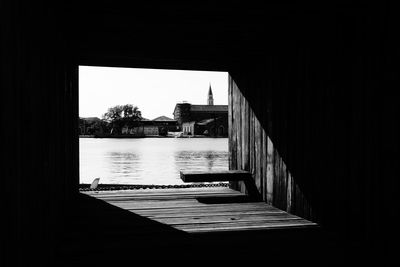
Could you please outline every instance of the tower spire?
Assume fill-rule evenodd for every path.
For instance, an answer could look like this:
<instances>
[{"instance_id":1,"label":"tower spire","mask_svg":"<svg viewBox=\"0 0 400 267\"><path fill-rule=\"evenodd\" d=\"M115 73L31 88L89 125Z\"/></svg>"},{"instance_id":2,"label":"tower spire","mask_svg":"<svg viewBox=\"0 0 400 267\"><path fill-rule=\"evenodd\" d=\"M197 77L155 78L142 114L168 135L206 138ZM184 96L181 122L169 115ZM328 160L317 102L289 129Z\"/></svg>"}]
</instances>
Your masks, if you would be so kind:
<instances>
[{"instance_id":1,"label":"tower spire","mask_svg":"<svg viewBox=\"0 0 400 267\"><path fill-rule=\"evenodd\" d=\"M208 105L214 105L212 90L210 82L209 84L208 99Z\"/></svg>"}]
</instances>

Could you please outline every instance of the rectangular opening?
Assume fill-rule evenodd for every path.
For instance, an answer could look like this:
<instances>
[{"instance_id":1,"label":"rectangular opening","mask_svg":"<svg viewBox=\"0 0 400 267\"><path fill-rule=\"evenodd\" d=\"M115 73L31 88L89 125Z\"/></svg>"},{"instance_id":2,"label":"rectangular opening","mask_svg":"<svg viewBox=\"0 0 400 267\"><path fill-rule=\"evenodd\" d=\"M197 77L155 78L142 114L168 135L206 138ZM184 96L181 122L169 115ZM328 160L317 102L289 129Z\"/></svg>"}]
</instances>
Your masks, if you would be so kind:
<instances>
[{"instance_id":1,"label":"rectangular opening","mask_svg":"<svg viewBox=\"0 0 400 267\"><path fill-rule=\"evenodd\" d=\"M249 105L242 105L245 101L241 92L228 73L223 73L224 92L227 109L226 115L231 129L227 131L230 140L228 151L228 137L209 136L214 132L209 131L207 136L200 137L196 135L205 135L204 130L198 134L190 124L192 120L182 120L182 116L193 108L204 112L205 107L218 105L214 83L208 80L204 83L184 80L183 92L187 93L192 86L199 86L186 97L178 99L161 79L151 78L149 83L160 83L155 91L139 86L127 86L127 94L118 102L107 102L99 113L106 112L108 108L117 105L131 104L138 107L144 119L134 121L131 126L136 127L152 126L153 117L167 116L163 111L150 116L145 113L146 108L133 98L129 94L150 95L152 104L157 100L164 104L172 99L172 105L166 109L178 127L177 131L167 131L166 135L145 134L143 130L140 136L129 136L139 134L134 131L118 129L101 132L102 136L95 136L95 131L88 133L84 131L80 141L81 188L84 182L86 160L98 161L91 165L94 171L105 171L110 174L107 180L98 174L88 175L87 184L95 177L100 177L100 183L111 185L111 191L101 190L97 191L87 190L80 195L84 200L91 201L93 205L80 205L82 215L86 221L95 221L94 225L103 224L95 228L107 231L113 241L116 235L123 233L131 249L133 237L136 245L142 248L144 244L136 238L141 238L153 247L155 243L164 242L171 248L171 240L176 240L181 246L181 239L177 236L198 235L212 237L226 245L237 244L220 238L223 232L234 239L245 237L247 241L250 233L257 239L265 234L264 239L277 231L285 230L291 236L292 231L299 230L300 238L305 239L302 235L317 230L317 224L275 207L249 192L250 187L245 183L246 192L226 185L212 188L196 188L116 191L124 188L112 186L117 185L136 185L146 189L148 185L175 186L185 185L179 176L180 170L189 170L222 171L216 176L225 175L223 170L228 170L230 163L229 180L243 181L243 173L252 184L254 173L242 169L244 165L241 161L244 150L240 149L251 136L256 140L255 129L262 130L262 125L255 120L249 120L251 114ZM88 107L98 103L89 97L110 100L112 96L100 97L101 93L108 92L116 95L120 94L107 74L96 74L98 86L92 87L93 92L85 93L89 96ZM81 117L92 117L100 115L83 113L84 96L83 95L84 81L83 68L104 70L108 68L81 66L79 75L80 113ZM253 164L261 163L260 145L255 142L247 142L250 147L244 155L253 153ZM214 103L209 102L208 92L211 84ZM171 79L175 89L183 77ZM132 179L136 173L144 175L140 178ZM191 179L203 179L203 175L193 177L193 172ZM232 177L232 171L236 171L240 176ZM263 137L267 138L267 134L258 134L257 138ZM189 98L199 93L198 100ZM176 70L166 70L170 76ZM119 77L118 82L124 85L123 78ZM208 121L203 116L197 121ZM168 183L161 175L167 175ZM181 73L194 74L189 70ZM267 142L262 142L265 151ZM225 142L220 148L218 142ZM145 77L143 73L136 79ZM255 132L246 137L244 133L250 133ZM261 172L257 178L263 178ZM121 71L134 70L125 68ZM216 156L222 151L222 156ZM267 156L266 150L262 155ZM108 84L108 88L101 87Z\"/></svg>"},{"instance_id":2,"label":"rectangular opening","mask_svg":"<svg viewBox=\"0 0 400 267\"><path fill-rule=\"evenodd\" d=\"M131 186L145 187L160 186L180 186L187 185L179 177L180 170L207 171L217 171L228 170L228 72L146 69L87 66L79 66L79 122L80 188L88 188L95 178L100 178L99 185L116 187ZM227 185L227 182L214 184Z\"/></svg>"}]
</instances>

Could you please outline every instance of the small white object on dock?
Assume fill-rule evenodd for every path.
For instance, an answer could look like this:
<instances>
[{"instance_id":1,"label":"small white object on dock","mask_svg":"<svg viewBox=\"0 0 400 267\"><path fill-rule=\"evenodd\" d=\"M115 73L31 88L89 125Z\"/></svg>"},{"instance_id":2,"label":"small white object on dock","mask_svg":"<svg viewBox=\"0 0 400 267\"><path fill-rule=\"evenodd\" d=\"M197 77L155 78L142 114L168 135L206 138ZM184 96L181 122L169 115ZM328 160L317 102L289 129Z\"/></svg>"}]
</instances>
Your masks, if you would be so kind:
<instances>
[{"instance_id":1,"label":"small white object on dock","mask_svg":"<svg viewBox=\"0 0 400 267\"><path fill-rule=\"evenodd\" d=\"M90 189L96 189L99 183L100 178L95 178L91 184L90 187Z\"/></svg>"}]
</instances>

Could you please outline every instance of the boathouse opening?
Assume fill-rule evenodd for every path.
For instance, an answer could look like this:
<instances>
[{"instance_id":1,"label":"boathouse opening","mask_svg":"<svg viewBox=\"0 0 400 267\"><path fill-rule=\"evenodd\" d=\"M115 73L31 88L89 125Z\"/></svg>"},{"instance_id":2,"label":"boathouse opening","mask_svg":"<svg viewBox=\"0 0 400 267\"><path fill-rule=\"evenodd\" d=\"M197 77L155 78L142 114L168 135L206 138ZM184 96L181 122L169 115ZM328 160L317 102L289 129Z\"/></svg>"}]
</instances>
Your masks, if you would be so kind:
<instances>
[{"instance_id":1,"label":"boathouse opening","mask_svg":"<svg viewBox=\"0 0 400 267\"><path fill-rule=\"evenodd\" d=\"M254 69L251 73L252 80L243 79L243 74L250 74L244 70L234 70L229 72L218 71L213 75L222 75L222 81L227 83L227 105L219 105L218 101L214 102L211 82L200 88L196 88L196 93L203 97L205 104L189 103L186 98L183 102L177 97L173 100L174 104L169 108L171 117L169 118L163 114L153 120L140 115L133 123L112 124L99 114L98 117L88 116L80 118L79 132L85 132L79 137L80 155L80 189L88 189L94 178L100 178L100 185L104 188L148 188L189 185L180 179L179 171L202 170L206 171L221 170L236 170L250 172L255 189L263 201L285 211L313 220L313 209L309 198L304 195L302 181L296 179L288 165L291 161L290 157L285 158L288 144L280 142L275 144L272 140L271 122L273 118L269 109L264 110L253 106L253 102L257 103L263 99L266 107L270 107L273 95L266 91L254 91L258 93L250 96L247 91L254 87L258 70ZM112 80L106 77L106 70L115 71L120 70L126 73L130 70L142 70L141 77L152 69L137 69L128 64L122 68L79 65L79 104L81 112L81 103L85 97L89 106L99 102L96 98L106 91L112 94L118 94L113 83L121 83L123 78ZM132 102L139 112L146 112L134 100L152 89L148 88L143 90L131 85L126 91L120 103L114 102L102 107L103 112L114 105ZM177 151L171 152L164 140L175 143L181 140L185 142L198 141L198 151L190 151L186 144ZM244 193L249 193L243 180L211 184L226 186ZM158 84L151 97L165 93L165 87ZM89 73L96 69L101 76L91 76L97 85L90 85L86 78L96 73ZM159 72L164 71L171 74L178 70L164 69L154 70ZM172 96L172 91L160 98L162 100ZM163 180L163 172L170 176L167 182ZM124 110L117 118L123 121ZM102 98L108 101L111 96L106 96ZM263 81L259 81L259 85L266 86ZM89 90L80 92L84 87ZM214 137L228 137L223 139ZM103 82L97 81L106 78ZM192 71L182 70L187 73ZM103 86L108 83L108 88ZM240 88L237 82L241 83Z\"/></svg>"},{"instance_id":2,"label":"boathouse opening","mask_svg":"<svg viewBox=\"0 0 400 267\"><path fill-rule=\"evenodd\" d=\"M94 66L80 65L78 82L79 100L79 186L81 190L90 189L90 185L94 179L99 178L97 189L158 188L171 186L194 186L194 183L184 183L180 178L180 170L209 171L228 170L228 72L204 71ZM207 182L203 186L227 186L226 182L217 183Z\"/></svg>"},{"instance_id":3,"label":"boathouse opening","mask_svg":"<svg viewBox=\"0 0 400 267\"><path fill-rule=\"evenodd\" d=\"M373 258L379 260L379 265L389 265L397 260L398 225L399 153L399 102L392 89L399 88L398 10L389 0L371 4L366 1L334 1L258 4L251 1L232 1L228 4L217 1L159 1L32 1L2 0L0 6L0 36L1 80L2 162L1 174L4 215L0 248L0 266L27 266L75 266L80 261L63 262L72 255L67 249L62 258L56 251L58 245L75 244L79 255L93 265L93 260L115 266L114 259L123 257L131 266L133 259L144 258L141 254L132 255L131 246L137 239L125 238L125 254L108 249L126 236L126 231L139 229L128 224L115 226L115 216L107 224L95 217L90 223L75 217L67 222L65 215L68 208L85 207L77 204L79 182L78 65L221 71L227 71L232 78L229 83L231 109L229 143L229 169L246 170L252 173L265 201L299 216L312 219L340 239L336 245L327 246L328 258L312 249L298 257L292 255L305 243L285 243L278 258L280 267L289 257L298 261L291 265L330 265L371 264ZM244 255L239 251L227 251L228 266L242 258L244 265L271 264L271 252L266 246L275 244L263 239L259 242L244 242L250 252ZM100 201L96 201L98 209L88 209L85 215L106 210L120 214L121 223L127 222L126 212L111 208ZM344 247L352 261L334 262ZM209 254L201 252L181 265L196 261L201 257L209 263ZM170 260L173 265L177 262L176 257L161 257L153 253L148 259ZM80 241L93 241L92 246L81 248ZM77 231L64 231L75 221ZM105 229L117 230L106 238ZM99 249L98 253L88 253L87 248ZM67 235L66 242L62 242L60 235Z\"/></svg>"}]
</instances>

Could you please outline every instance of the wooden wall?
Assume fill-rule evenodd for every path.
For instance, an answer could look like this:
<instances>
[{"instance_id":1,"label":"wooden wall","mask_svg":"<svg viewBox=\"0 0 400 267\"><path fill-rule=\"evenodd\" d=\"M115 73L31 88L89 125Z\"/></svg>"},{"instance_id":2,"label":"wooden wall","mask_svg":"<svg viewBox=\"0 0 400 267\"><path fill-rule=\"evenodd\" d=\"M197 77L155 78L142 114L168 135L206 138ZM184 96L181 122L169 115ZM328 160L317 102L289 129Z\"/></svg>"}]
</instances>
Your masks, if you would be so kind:
<instances>
[{"instance_id":1,"label":"wooden wall","mask_svg":"<svg viewBox=\"0 0 400 267\"><path fill-rule=\"evenodd\" d=\"M260 121L267 118L262 117L259 119L254 112L252 106L246 99L231 76L229 78L229 130L229 168L233 170L246 170L252 172L255 184L265 202L286 211L313 220L312 209L304 195L295 181L288 167L271 140L264 126ZM241 191L246 192L246 188L243 182L232 183L231 187ZM267 117L269 112L267 108L266 111Z\"/></svg>"},{"instance_id":2,"label":"wooden wall","mask_svg":"<svg viewBox=\"0 0 400 267\"><path fill-rule=\"evenodd\" d=\"M391 251L390 240L397 240L399 232L392 223L398 211L390 207L395 198L398 180L392 178L396 176L399 142L399 126L398 119L399 107L397 99L393 98L393 89L397 87L398 81L394 74L398 70L393 61L399 54L395 50L393 15L388 7L373 8L362 6L356 13L353 9L341 8L312 13L288 27L284 34L275 35L268 53L254 61L244 62L242 66L230 69L229 93L231 134L230 139L230 168L249 170L254 174L255 182L266 201L280 208L319 223L324 229L357 246L362 246L364 251ZM244 191L243 185L231 185Z\"/></svg>"},{"instance_id":3,"label":"wooden wall","mask_svg":"<svg viewBox=\"0 0 400 267\"><path fill-rule=\"evenodd\" d=\"M74 64L57 26L57 14L51 12L51 6L40 5L36 2L25 3L21 1L1 1L0 15L1 33L1 62L0 97L1 119L1 165L0 172L2 193L0 194L2 211L0 261L0 266L25 266L35 264L44 266L54 264L54 259L57 237L63 228L62 215L67 204L76 195L79 176L78 167L77 110L77 94L73 89L77 87L77 68Z\"/></svg>"}]
</instances>

